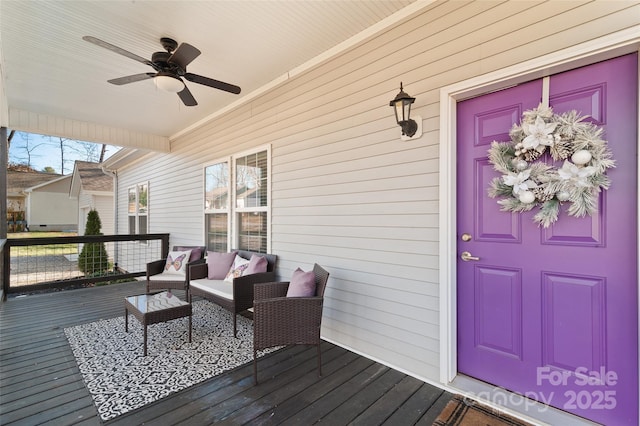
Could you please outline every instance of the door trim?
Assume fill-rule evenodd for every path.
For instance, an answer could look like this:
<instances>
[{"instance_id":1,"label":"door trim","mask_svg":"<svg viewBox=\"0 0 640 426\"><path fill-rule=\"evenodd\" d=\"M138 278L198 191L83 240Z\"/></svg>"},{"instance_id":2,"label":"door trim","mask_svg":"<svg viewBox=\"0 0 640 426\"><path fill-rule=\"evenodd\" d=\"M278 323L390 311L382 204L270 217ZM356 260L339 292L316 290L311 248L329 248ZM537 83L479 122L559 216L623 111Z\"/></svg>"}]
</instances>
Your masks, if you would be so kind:
<instances>
[{"instance_id":1,"label":"door trim","mask_svg":"<svg viewBox=\"0 0 640 426\"><path fill-rule=\"evenodd\" d=\"M637 52L640 62L640 24L628 29L611 34L607 36L486 74L468 79L440 89L440 141L439 214L440 244L439 251L440 259L439 268L440 290L439 294L440 326L440 380L442 384L473 397L474 388L468 380L453 380L458 377L457 366L457 356L456 259L456 108L457 102L465 99L499 90L535 79L545 77L565 71L626 54ZM640 264L635 274L640 278ZM640 188L640 172L638 174L638 188ZM638 199L638 212L640 212L640 196ZM640 135L636 145L640 146ZM640 235L638 235L639 247L640 253Z\"/></svg>"}]
</instances>

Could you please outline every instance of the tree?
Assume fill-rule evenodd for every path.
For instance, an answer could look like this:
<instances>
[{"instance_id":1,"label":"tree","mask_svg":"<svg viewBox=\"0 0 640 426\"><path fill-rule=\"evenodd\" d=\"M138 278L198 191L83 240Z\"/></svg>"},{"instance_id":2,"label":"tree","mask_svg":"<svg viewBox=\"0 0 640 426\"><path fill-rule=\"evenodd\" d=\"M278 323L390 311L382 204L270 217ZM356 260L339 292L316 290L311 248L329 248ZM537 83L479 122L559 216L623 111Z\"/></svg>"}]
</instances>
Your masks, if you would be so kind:
<instances>
[{"instance_id":1,"label":"tree","mask_svg":"<svg viewBox=\"0 0 640 426\"><path fill-rule=\"evenodd\" d=\"M64 171L65 161L64 157L65 151L65 142L68 140L60 137L59 138L60 157L61 161L61 174L64 175Z\"/></svg>"},{"instance_id":2,"label":"tree","mask_svg":"<svg viewBox=\"0 0 640 426\"><path fill-rule=\"evenodd\" d=\"M20 160L21 162L29 167L33 166L32 165L32 158L38 156L33 152L43 144L38 144L34 145L31 143L30 134L21 132L20 135L24 143L22 150L24 150L26 157L21 157Z\"/></svg>"},{"instance_id":3,"label":"tree","mask_svg":"<svg viewBox=\"0 0 640 426\"><path fill-rule=\"evenodd\" d=\"M65 171L65 164L71 160L65 160L65 154L67 151L68 146L69 148L68 142L73 142L66 138L49 136L48 138L50 143L54 145L60 149L60 168L61 172L60 174L64 175Z\"/></svg>"},{"instance_id":4,"label":"tree","mask_svg":"<svg viewBox=\"0 0 640 426\"><path fill-rule=\"evenodd\" d=\"M78 258L78 268L87 276L102 272L108 270L108 256L105 244L101 242L97 243L85 243ZM95 235L102 235L101 230L101 221L98 212L92 209L88 212L84 236Z\"/></svg>"},{"instance_id":5,"label":"tree","mask_svg":"<svg viewBox=\"0 0 640 426\"><path fill-rule=\"evenodd\" d=\"M55 174L56 172L54 168L50 166L46 166L42 171L46 173L50 173Z\"/></svg>"},{"instance_id":6,"label":"tree","mask_svg":"<svg viewBox=\"0 0 640 426\"><path fill-rule=\"evenodd\" d=\"M56 145L60 150L60 160L61 174L64 175L66 163L73 162L73 159L65 159L65 154L71 154L71 156L83 161L95 162L99 159L98 145L94 143L74 140L60 137L49 137L50 142Z\"/></svg>"},{"instance_id":7,"label":"tree","mask_svg":"<svg viewBox=\"0 0 640 426\"><path fill-rule=\"evenodd\" d=\"M70 148L79 156L82 161L93 162L97 162L100 156L98 144L90 142L80 141L74 141L74 145Z\"/></svg>"}]
</instances>

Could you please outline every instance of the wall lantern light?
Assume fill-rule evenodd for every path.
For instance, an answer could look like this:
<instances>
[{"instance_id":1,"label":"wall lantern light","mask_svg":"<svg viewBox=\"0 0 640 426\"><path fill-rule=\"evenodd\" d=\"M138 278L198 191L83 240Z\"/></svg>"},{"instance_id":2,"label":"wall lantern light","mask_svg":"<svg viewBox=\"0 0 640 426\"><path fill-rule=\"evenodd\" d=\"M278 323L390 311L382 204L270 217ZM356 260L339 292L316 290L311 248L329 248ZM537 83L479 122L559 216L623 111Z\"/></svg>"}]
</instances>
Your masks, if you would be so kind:
<instances>
[{"instance_id":1,"label":"wall lantern light","mask_svg":"<svg viewBox=\"0 0 640 426\"><path fill-rule=\"evenodd\" d=\"M416 121L410 118L411 105L414 103L415 99L404 92L402 82L400 83L400 91L390 103L390 104L394 109L396 120L402 131L403 139L409 139L416 135L420 127ZM417 137L421 136L421 130L420 133Z\"/></svg>"}]
</instances>

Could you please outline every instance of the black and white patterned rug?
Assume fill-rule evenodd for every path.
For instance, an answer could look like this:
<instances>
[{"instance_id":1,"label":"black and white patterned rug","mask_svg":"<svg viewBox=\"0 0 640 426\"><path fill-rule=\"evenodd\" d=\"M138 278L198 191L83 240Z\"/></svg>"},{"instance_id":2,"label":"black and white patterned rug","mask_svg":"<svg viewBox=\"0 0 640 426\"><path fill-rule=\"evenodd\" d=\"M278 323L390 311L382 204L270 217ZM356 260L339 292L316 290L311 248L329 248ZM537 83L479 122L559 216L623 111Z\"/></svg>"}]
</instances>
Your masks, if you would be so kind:
<instances>
[{"instance_id":1,"label":"black and white patterned rug","mask_svg":"<svg viewBox=\"0 0 640 426\"><path fill-rule=\"evenodd\" d=\"M231 313L208 301L195 301L193 305L192 343L188 343L188 317L148 326L148 356L143 356L143 327L133 316L129 315L129 333L124 331L124 316L95 322L65 329L66 335L85 383L94 400L101 420L109 420L253 360L253 321L238 315L237 338L233 337L232 317ZM261 351L259 355L276 350Z\"/></svg>"}]
</instances>

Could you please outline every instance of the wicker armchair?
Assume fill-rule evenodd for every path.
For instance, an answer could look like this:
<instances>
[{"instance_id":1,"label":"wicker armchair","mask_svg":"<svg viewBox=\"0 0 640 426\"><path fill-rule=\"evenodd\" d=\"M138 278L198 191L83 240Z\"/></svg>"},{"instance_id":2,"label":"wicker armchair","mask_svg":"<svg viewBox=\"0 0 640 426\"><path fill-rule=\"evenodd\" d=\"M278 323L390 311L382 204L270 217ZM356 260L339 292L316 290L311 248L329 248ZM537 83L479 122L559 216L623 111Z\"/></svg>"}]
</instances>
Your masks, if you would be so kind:
<instances>
[{"instance_id":1,"label":"wicker armchair","mask_svg":"<svg viewBox=\"0 0 640 426\"><path fill-rule=\"evenodd\" d=\"M254 289L254 383L258 384L257 369L257 351L271 347L283 345L305 344L317 346L318 374L322 375L321 364L320 331L322 315L324 291L330 274L316 263L313 269L316 285L316 295L312 297L286 297L289 282L278 282L257 284Z\"/></svg>"},{"instance_id":2,"label":"wicker armchair","mask_svg":"<svg viewBox=\"0 0 640 426\"><path fill-rule=\"evenodd\" d=\"M204 246L174 246L173 251L189 250L200 249L199 257L195 260L193 253L188 263L184 277L176 274L171 275L167 274L163 274L166 262L166 259L157 260L146 264L146 291L148 294L151 290L168 289L176 289L188 291L189 275L189 266L199 263L203 263L206 250ZM187 292L184 296L187 297Z\"/></svg>"}]
</instances>

